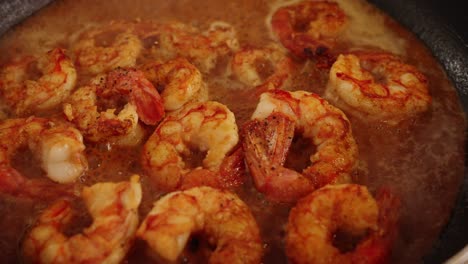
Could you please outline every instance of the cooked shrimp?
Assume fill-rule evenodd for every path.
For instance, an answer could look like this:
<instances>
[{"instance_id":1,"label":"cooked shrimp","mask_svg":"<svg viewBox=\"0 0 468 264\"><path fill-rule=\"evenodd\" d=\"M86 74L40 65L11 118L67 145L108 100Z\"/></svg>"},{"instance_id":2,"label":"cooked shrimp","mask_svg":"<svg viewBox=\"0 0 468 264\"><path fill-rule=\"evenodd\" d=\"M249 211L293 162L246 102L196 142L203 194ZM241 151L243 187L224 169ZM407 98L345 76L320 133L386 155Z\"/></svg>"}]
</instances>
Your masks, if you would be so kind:
<instances>
[{"instance_id":1,"label":"cooked shrimp","mask_svg":"<svg viewBox=\"0 0 468 264\"><path fill-rule=\"evenodd\" d=\"M289 130L294 129L297 133L301 133L304 138L309 139L317 147L317 151L309 158L312 164L303 170L301 174L310 180L316 188L329 184L345 183L350 181L350 174L353 170L357 162L358 152L357 146L353 137L350 123L346 116L339 110L317 95L312 93L301 91L290 92L279 90L262 93L258 106L252 116L259 124L256 129L247 129L244 145L246 152L247 164L255 179L256 187L261 191L276 183L265 182L265 178L277 181L291 181L295 179L304 182L298 175L282 168L278 175L283 175L284 179L267 175L272 172L266 168L259 170L255 169L258 161L267 162L271 160L270 165L276 168L281 167L293 135ZM275 113L280 113L294 122L293 128L286 120L276 123L267 118ZM265 157L265 151L259 151L258 141L262 144L269 144L267 153L270 157ZM272 129L268 123L264 129L258 127L265 118L271 123ZM263 143L258 137L270 138L270 140ZM277 192L288 191L287 187ZM286 127L284 128L278 127L278 124ZM287 198L291 196L284 194Z\"/></svg>"},{"instance_id":2,"label":"cooked shrimp","mask_svg":"<svg viewBox=\"0 0 468 264\"><path fill-rule=\"evenodd\" d=\"M103 73L119 67L131 67L135 66L138 57L142 49L142 45L140 40L137 35L133 32L133 27L129 23L117 22L112 23L98 27L94 27L81 34L73 47L76 63L80 70L85 73L94 74ZM97 42L97 38L107 38L101 46ZM108 39L112 39L110 44Z\"/></svg>"},{"instance_id":3,"label":"cooked shrimp","mask_svg":"<svg viewBox=\"0 0 468 264\"><path fill-rule=\"evenodd\" d=\"M208 91L207 87L203 81L200 71L185 58L178 58L164 63L154 62L143 65L141 68L148 80L152 82L155 87L162 89L161 96L162 97L165 110L172 111L179 109L185 104L189 102L196 102L207 101L208 97Z\"/></svg>"},{"instance_id":4,"label":"cooked shrimp","mask_svg":"<svg viewBox=\"0 0 468 264\"><path fill-rule=\"evenodd\" d=\"M311 57L326 63L330 60L330 50L335 47L337 38L344 29L347 23L348 18L344 12L337 3L329 1L317 1L306 1L278 8L273 15L271 19L271 23L272 29L282 44L294 54L300 58Z\"/></svg>"},{"instance_id":5,"label":"cooked shrimp","mask_svg":"<svg viewBox=\"0 0 468 264\"><path fill-rule=\"evenodd\" d=\"M149 245L151 249L167 261L175 261L182 253L192 233L202 232L207 238L208 242L216 247L209 258L209 263L260 263L262 252L262 246L258 227L254 218L246 204L231 192L219 190L209 187L199 187L181 191L173 192L156 201L153 208L138 229L137 236L145 240Z\"/></svg>"},{"instance_id":6,"label":"cooked shrimp","mask_svg":"<svg viewBox=\"0 0 468 264\"><path fill-rule=\"evenodd\" d=\"M0 92L4 102L16 116L25 116L31 113L51 109L60 105L64 99L68 97L75 85L77 76L73 63L66 55L64 50L57 48L48 52L43 56L37 58L29 56L19 59L3 68L0 74ZM35 80L33 72L35 64L42 77Z\"/></svg>"},{"instance_id":7,"label":"cooked shrimp","mask_svg":"<svg viewBox=\"0 0 468 264\"><path fill-rule=\"evenodd\" d=\"M173 190L179 188L184 188L186 178L192 178L191 174L195 174L203 180L222 184L224 177L230 177L223 174L224 166L230 164L239 164L226 161L228 155L238 143L238 131L234 115L226 106L216 102L210 101L202 103L190 103L177 112L166 117L159 125L153 134L145 144L142 156L142 163L147 175L149 176L156 186L164 190ZM192 154L193 147L206 154L201 166L194 169L187 166L183 158Z\"/></svg>"},{"instance_id":8,"label":"cooked shrimp","mask_svg":"<svg viewBox=\"0 0 468 264\"><path fill-rule=\"evenodd\" d=\"M83 189L82 197L89 212L93 218L93 223L80 234L68 237L61 232L72 219L72 208L70 202L66 200L60 200L44 211L39 218L36 224L25 238L23 245L23 251L26 259L36 263L120 263L126 255L133 241L138 224L138 208L142 197L139 177L135 174L129 181L114 183L99 183Z\"/></svg>"},{"instance_id":9,"label":"cooked shrimp","mask_svg":"<svg viewBox=\"0 0 468 264\"><path fill-rule=\"evenodd\" d=\"M294 134L295 122L285 115L278 113L273 113L263 120L254 120L246 124L243 129L244 135L243 145L245 152L245 158L257 190L266 195L268 199L281 202L293 202L313 191L314 187L311 181L300 173L284 167L284 165Z\"/></svg>"},{"instance_id":10,"label":"cooked shrimp","mask_svg":"<svg viewBox=\"0 0 468 264\"><path fill-rule=\"evenodd\" d=\"M46 181L37 179L29 179L25 177L12 167L11 161L16 151L21 148L28 147L34 156L39 162L41 167L44 171L46 176L55 182L62 183L70 183L75 181L87 168L87 164L84 152L85 147L80 132L74 128L68 125L41 118L30 117L26 119L8 119L0 124L0 190L4 193L12 194L16 196L37 197L41 197L41 192L55 184ZM64 191L57 187L58 191Z\"/></svg>"},{"instance_id":11,"label":"cooked shrimp","mask_svg":"<svg viewBox=\"0 0 468 264\"><path fill-rule=\"evenodd\" d=\"M69 121L74 122L77 127L83 132L86 139L94 142L109 141L115 141L122 145L134 145L141 141L143 134L142 129L138 123L139 118L146 124L153 125L163 118L164 111L161 99L156 89L145 77L142 72L134 69L123 69L119 68L110 72L106 75L99 76L94 79L91 84L80 88L71 96L70 101L64 105L64 112ZM124 107L117 115L115 114L116 108L121 101L127 101ZM106 111L99 112L98 106L109 107Z\"/></svg>"},{"instance_id":12,"label":"cooked shrimp","mask_svg":"<svg viewBox=\"0 0 468 264\"><path fill-rule=\"evenodd\" d=\"M292 60L276 45L272 45L262 48L244 48L234 54L231 64L231 69L234 74L240 81L246 85L256 87L256 91L265 91L273 89L281 89L286 83L292 74L295 66Z\"/></svg>"},{"instance_id":13,"label":"cooked shrimp","mask_svg":"<svg viewBox=\"0 0 468 264\"><path fill-rule=\"evenodd\" d=\"M405 63L392 54L380 52L357 52L353 54L340 55L330 70L329 80L325 96L343 110L365 121L381 121L393 125L427 110L432 101L428 89L428 82L425 76L415 67Z\"/></svg>"},{"instance_id":14,"label":"cooked shrimp","mask_svg":"<svg viewBox=\"0 0 468 264\"><path fill-rule=\"evenodd\" d=\"M286 241L286 253L292 263L384 263L388 261L392 246L397 234L400 203L398 199L388 191L384 190L380 191L375 201L365 186L351 184L344 184L342 185L329 185L320 189L301 199L290 212L287 226ZM343 252L333 244L334 238L340 232L349 236L358 242L354 249L347 252Z\"/></svg>"},{"instance_id":15,"label":"cooked shrimp","mask_svg":"<svg viewBox=\"0 0 468 264\"><path fill-rule=\"evenodd\" d=\"M227 23L220 21L216 21L211 24L207 30L203 32L196 28L186 24L178 23L163 24L158 31L158 39L157 44L152 47L152 53L158 58L166 60L173 59L177 57L186 57L190 62L194 63L201 72L206 73L210 72L216 65L220 58L229 54L238 49L239 45L234 27Z\"/></svg>"}]
</instances>

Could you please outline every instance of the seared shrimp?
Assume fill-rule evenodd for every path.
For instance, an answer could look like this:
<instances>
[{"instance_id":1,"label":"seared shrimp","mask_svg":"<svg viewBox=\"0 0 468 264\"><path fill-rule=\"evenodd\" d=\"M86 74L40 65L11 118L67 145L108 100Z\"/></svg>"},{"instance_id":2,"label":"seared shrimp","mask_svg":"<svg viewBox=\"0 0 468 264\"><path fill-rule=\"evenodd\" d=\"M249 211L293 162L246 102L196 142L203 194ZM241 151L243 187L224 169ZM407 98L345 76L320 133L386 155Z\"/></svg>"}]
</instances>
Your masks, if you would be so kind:
<instances>
[{"instance_id":1,"label":"seared shrimp","mask_svg":"<svg viewBox=\"0 0 468 264\"><path fill-rule=\"evenodd\" d=\"M73 63L66 55L64 50L57 48L48 52L43 56L36 58L30 56L19 59L3 68L0 74L0 92L5 103L16 116L25 116L34 112L48 110L58 106L68 97L75 85L77 76ZM35 81L32 72L37 63L37 68L42 76Z\"/></svg>"},{"instance_id":2,"label":"seared shrimp","mask_svg":"<svg viewBox=\"0 0 468 264\"><path fill-rule=\"evenodd\" d=\"M305 1L287 6L280 7L276 10L271 19L271 23L272 29L282 44L294 54L300 58L311 57L326 63L331 59L329 50L334 48L336 44L336 39L346 26L348 19L346 15L337 3L329 1L317 1Z\"/></svg>"},{"instance_id":3,"label":"seared shrimp","mask_svg":"<svg viewBox=\"0 0 468 264\"><path fill-rule=\"evenodd\" d=\"M155 87L162 89L161 96L163 100L164 109L168 111L173 111L178 109L188 102L196 102L207 101L208 97L208 91L207 87L203 81L200 71L185 58L178 58L164 63L154 62L143 65L141 68L148 80L152 82Z\"/></svg>"},{"instance_id":4,"label":"seared shrimp","mask_svg":"<svg viewBox=\"0 0 468 264\"><path fill-rule=\"evenodd\" d=\"M198 29L189 25L179 23L163 24L158 31L158 39L157 44L152 47L152 53L158 58L166 60L173 59L180 56L187 58L190 62L194 63L201 72L206 73L210 72L216 65L219 59L238 49L239 45L234 28L229 23L218 21L212 23L208 29L202 32Z\"/></svg>"},{"instance_id":5,"label":"seared shrimp","mask_svg":"<svg viewBox=\"0 0 468 264\"><path fill-rule=\"evenodd\" d=\"M85 147L80 132L74 128L68 125L55 122L47 119L31 117L26 119L8 119L0 124L0 142L1 146L0 157L0 164L7 167L10 166L12 155L20 148L26 146L30 148L33 153L40 162L41 166L46 173L47 177L56 182L67 183L75 181L84 171L87 167L87 163L84 154Z\"/></svg>"},{"instance_id":6,"label":"seared shrimp","mask_svg":"<svg viewBox=\"0 0 468 264\"><path fill-rule=\"evenodd\" d=\"M182 191L173 192L156 201L153 208L138 229L137 236L145 240L152 250L167 261L175 261L183 251L192 233L201 233L207 237L208 242L216 247L209 258L209 263L260 263L262 252L261 241L257 224L247 205L234 194L227 191L218 190L210 187L198 187Z\"/></svg>"},{"instance_id":7,"label":"seared shrimp","mask_svg":"<svg viewBox=\"0 0 468 264\"><path fill-rule=\"evenodd\" d=\"M299 175L283 168L278 169L284 162L293 134L290 130L294 130L305 138L310 140L317 147L317 151L310 158L311 164L300 173L310 180L312 185L316 188L329 184L345 183L350 181L350 174L353 170L357 162L358 152L349 121L343 113L315 94L302 91L290 92L279 90L262 93L258 106L252 116L253 124L246 127L244 147L246 152L246 160L258 189L274 200L293 200L298 198L299 194L294 192L292 181L298 180L297 186L303 186L301 193L304 194L309 187ZM291 189L283 188L279 191L269 190L271 185L280 187L282 185L267 181L269 178L271 181L290 182ZM279 113L291 120L293 124L287 120L274 121L274 117L267 119L271 114ZM258 170L259 162L270 165ZM268 151L263 151L261 144L268 144ZM266 142L260 138L272 138ZM280 197L275 197L276 192L280 193ZM287 190L293 191L288 195ZM268 123L271 122L272 129ZM269 154L266 158L265 153Z\"/></svg>"},{"instance_id":8,"label":"seared shrimp","mask_svg":"<svg viewBox=\"0 0 468 264\"><path fill-rule=\"evenodd\" d=\"M185 188L186 180L195 177L200 178L200 182L206 181L213 182L217 188L227 176L220 172L226 171L224 167L230 164L239 164L227 161L227 156L238 143L238 131L234 115L226 106L216 102L210 101L202 103L190 103L177 112L166 117L159 125L144 146L142 157L143 168L157 187L168 191L180 188ZM189 168L182 157L192 155L192 148L196 148L202 152L206 152L202 167Z\"/></svg>"},{"instance_id":9,"label":"seared shrimp","mask_svg":"<svg viewBox=\"0 0 468 264\"><path fill-rule=\"evenodd\" d=\"M139 177L135 174L129 181L114 183L99 183L83 189L82 197L89 212L93 218L93 223L81 233L68 238L62 231L72 219L72 208L70 202L66 200L60 200L44 211L39 218L36 224L25 238L23 245L23 251L26 259L36 263L120 263L126 255L133 241L138 224L138 208L142 197Z\"/></svg>"},{"instance_id":10,"label":"seared shrimp","mask_svg":"<svg viewBox=\"0 0 468 264\"><path fill-rule=\"evenodd\" d=\"M263 48L244 48L234 54L231 64L231 69L234 75L244 84L249 86L256 87L257 92L275 89L281 89L286 83L290 77L295 67L293 61L280 48L275 45L271 45Z\"/></svg>"},{"instance_id":11,"label":"seared shrimp","mask_svg":"<svg viewBox=\"0 0 468 264\"><path fill-rule=\"evenodd\" d=\"M143 133L138 121L140 119L146 124L153 125L163 118L164 112L163 105L159 94L152 84L147 80L142 72L134 69L123 69L119 68L110 72L106 75L96 77L90 85L79 88L71 97L69 103L64 104L64 112L68 120L74 122L77 127L83 132L86 139L95 142L99 142L107 140L114 141L122 145L135 145L142 139ZM123 108L117 115L115 114L116 108L122 100L127 102ZM107 111L99 112L99 107L108 108Z\"/></svg>"},{"instance_id":12,"label":"seared shrimp","mask_svg":"<svg viewBox=\"0 0 468 264\"><path fill-rule=\"evenodd\" d=\"M331 68L325 97L333 102L343 110L365 121L381 121L393 125L427 110L432 101L428 89L428 82L425 76L415 67L405 63L392 54L379 52L357 52L353 54L340 55Z\"/></svg>"},{"instance_id":13,"label":"seared shrimp","mask_svg":"<svg viewBox=\"0 0 468 264\"><path fill-rule=\"evenodd\" d=\"M387 190L380 191L375 201L365 186L352 184L330 185L322 188L301 199L291 211L288 220L286 238L286 253L292 263L385 263L389 260L392 244L396 237L397 233L400 203L398 199ZM346 252L342 252L333 242L337 233L343 233L358 241L354 248Z\"/></svg>"},{"instance_id":14,"label":"seared shrimp","mask_svg":"<svg viewBox=\"0 0 468 264\"><path fill-rule=\"evenodd\" d=\"M137 35L133 32L133 28L127 23L112 22L110 24L92 28L86 31L79 36L77 41L73 47L72 46L75 56L75 61L80 70L85 73L94 74L103 73L118 67L131 67L135 66L137 58L142 50L142 45L140 40ZM102 43L98 43L97 38L112 38L110 44L108 39Z\"/></svg>"}]
</instances>

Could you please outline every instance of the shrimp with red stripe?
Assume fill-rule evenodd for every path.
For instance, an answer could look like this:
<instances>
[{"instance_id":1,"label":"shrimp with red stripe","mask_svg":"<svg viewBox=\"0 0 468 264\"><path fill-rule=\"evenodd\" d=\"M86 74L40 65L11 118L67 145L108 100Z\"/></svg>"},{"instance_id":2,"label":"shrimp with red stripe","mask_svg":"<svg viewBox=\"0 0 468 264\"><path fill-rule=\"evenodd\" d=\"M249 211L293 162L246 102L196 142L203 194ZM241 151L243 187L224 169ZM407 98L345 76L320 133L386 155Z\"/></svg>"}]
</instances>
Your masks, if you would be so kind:
<instances>
[{"instance_id":1,"label":"shrimp with red stripe","mask_svg":"<svg viewBox=\"0 0 468 264\"><path fill-rule=\"evenodd\" d=\"M344 111L364 121L379 121L394 125L428 110L431 103L431 97L429 93L429 85L426 76L414 66L404 62L395 55L385 52L360 51L348 54L340 55L330 70L328 84L324 96Z\"/></svg>"},{"instance_id":2,"label":"shrimp with red stripe","mask_svg":"<svg viewBox=\"0 0 468 264\"><path fill-rule=\"evenodd\" d=\"M252 121L246 125L243 131L246 162L254 180L257 189L266 195L268 199L279 201L294 201L317 188L330 184L346 183L351 181L351 174L357 164L358 156L358 149L352 133L351 124L343 112L315 94L303 91L290 92L279 90L262 93L256 109L252 116ZM295 135L300 135L315 145L317 150L310 157L310 164L300 173L283 166L292 140Z\"/></svg>"}]
</instances>

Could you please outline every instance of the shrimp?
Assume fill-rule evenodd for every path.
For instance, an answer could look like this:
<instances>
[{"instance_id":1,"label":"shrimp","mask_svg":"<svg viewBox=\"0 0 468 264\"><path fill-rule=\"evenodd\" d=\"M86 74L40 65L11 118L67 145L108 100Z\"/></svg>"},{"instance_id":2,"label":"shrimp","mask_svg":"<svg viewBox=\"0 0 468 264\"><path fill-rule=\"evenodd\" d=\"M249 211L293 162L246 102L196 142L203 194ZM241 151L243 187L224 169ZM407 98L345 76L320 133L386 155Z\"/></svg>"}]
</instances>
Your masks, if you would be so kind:
<instances>
[{"instance_id":1,"label":"shrimp","mask_svg":"<svg viewBox=\"0 0 468 264\"><path fill-rule=\"evenodd\" d=\"M141 68L148 80L152 82L155 87L161 87L163 90L161 94L165 110L172 111L179 109L185 104L189 102L196 102L207 101L208 97L208 91L207 87L203 81L200 71L185 58L177 58L164 63L154 62L143 65Z\"/></svg>"},{"instance_id":2,"label":"shrimp","mask_svg":"<svg viewBox=\"0 0 468 264\"><path fill-rule=\"evenodd\" d=\"M392 126L401 122L427 110L432 101L428 89L428 82L425 76L415 67L405 63L395 56L389 53L379 52L357 52L352 54L340 55L330 70L329 79L325 93L325 97L336 104L340 108L361 120L374 122L379 121L385 122Z\"/></svg>"},{"instance_id":3,"label":"shrimp","mask_svg":"<svg viewBox=\"0 0 468 264\"><path fill-rule=\"evenodd\" d=\"M69 125L42 118L32 117L28 118L8 119L0 124L0 191L6 193L17 196L36 197L47 196L48 192L43 192L55 184L37 179L28 179L12 167L12 159L17 150L21 148L28 147L34 156L39 162L47 177L53 181L59 183L71 183L81 176L87 168L87 162L84 152L85 148L82 137L79 131ZM61 187L57 187L57 190L64 193L69 193L61 189Z\"/></svg>"},{"instance_id":4,"label":"shrimp","mask_svg":"<svg viewBox=\"0 0 468 264\"><path fill-rule=\"evenodd\" d=\"M88 74L97 74L106 72L119 67L131 67L135 66L138 57L143 47L141 41L135 33L133 27L128 23L114 21L109 24L89 29L80 35L72 48L75 55L75 62L81 71ZM110 42L106 39L100 47L98 42L98 38L107 38L112 39Z\"/></svg>"},{"instance_id":5,"label":"shrimp","mask_svg":"<svg viewBox=\"0 0 468 264\"><path fill-rule=\"evenodd\" d=\"M73 122L84 134L87 139L93 142L100 142L110 140L122 145L135 145L140 142L143 136L143 132L138 122L140 118L145 124L154 125L162 119L164 112L162 101L156 89L145 77L142 72L131 68L127 69L118 68L105 75L98 76L89 85L79 88L71 97L69 103L64 104L64 112L68 120ZM117 115L115 114L116 108L121 101L128 101L123 108ZM106 111L98 112L98 106L109 107Z\"/></svg>"},{"instance_id":6,"label":"shrimp","mask_svg":"<svg viewBox=\"0 0 468 264\"><path fill-rule=\"evenodd\" d=\"M35 263L120 263L126 255L132 244L138 224L138 209L142 196L139 176L135 175L128 181L113 183L98 183L90 187L85 187L82 192L82 197L87 208L93 218L93 223L80 234L68 237L61 232L72 219L72 208L70 202L66 200L59 200L43 212L35 225L26 237L23 243L23 250L25 258Z\"/></svg>"},{"instance_id":7,"label":"shrimp","mask_svg":"<svg viewBox=\"0 0 468 264\"><path fill-rule=\"evenodd\" d=\"M271 19L271 23L272 29L282 44L294 54L300 58L304 58L308 57L317 59L320 64L329 64L333 57L330 51L336 46L337 39L339 35L346 27L348 20L347 16L337 3L329 1L323 1L305 1L287 6L280 7L274 13Z\"/></svg>"},{"instance_id":8,"label":"shrimp","mask_svg":"<svg viewBox=\"0 0 468 264\"><path fill-rule=\"evenodd\" d=\"M35 112L48 110L58 106L69 96L76 83L77 75L73 63L66 55L64 49L56 48L38 58L27 56L15 61L3 68L0 74L0 93L5 103L16 116L26 116ZM33 72L37 69L40 73L40 77L36 79Z\"/></svg>"},{"instance_id":9,"label":"shrimp","mask_svg":"<svg viewBox=\"0 0 468 264\"><path fill-rule=\"evenodd\" d=\"M222 173L231 171L226 166L239 164L234 156L231 160L228 155L236 146L238 142L238 130L234 115L225 105L212 101L188 104L180 110L166 117L159 125L144 146L142 156L142 165L146 173L158 188L169 191L186 186L186 180L193 182L193 177L199 178L201 182L211 182L213 187L221 187L224 177L231 177ZM194 147L207 154L203 159L202 165L193 169L188 166L182 157L191 155ZM234 151L235 155L240 154Z\"/></svg>"},{"instance_id":10,"label":"shrimp","mask_svg":"<svg viewBox=\"0 0 468 264\"><path fill-rule=\"evenodd\" d=\"M138 229L137 236L147 242L151 249L167 261L174 262L182 253L192 233L202 232L207 238L208 242L216 247L209 258L209 263L260 263L263 252L258 226L247 205L233 193L204 186L170 193L154 203L154 207L147 216Z\"/></svg>"},{"instance_id":11,"label":"shrimp","mask_svg":"<svg viewBox=\"0 0 468 264\"><path fill-rule=\"evenodd\" d=\"M231 64L231 69L235 76L243 83L250 86L255 86L258 92L276 89L281 89L287 82L291 76L295 66L292 60L276 45L271 45L263 48L244 48L234 54Z\"/></svg>"},{"instance_id":12,"label":"shrimp","mask_svg":"<svg viewBox=\"0 0 468 264\"><path fill-rule=\"evenodd\" d=\"M311 185L316 188L329 184L345 183L350 181L350 175L357 164L358 150L352 134L351 125L343 113L315 94L303 91L290 92L279 90L273 90L262 94L258 105L252 116L253 124L248 126L244 133L245 137L244 147L247 164L252 173L258 190L262 191L273 200L281 200L290 201L298 198L309 190ZM310 140L317 147L317 151L310 158L311 164L300 173L309 180L311 184L305 184L301 176L290 170L282 168L291 140L294 135L294 130L305 138ZM281 182L289 182L288 188L281 187ZM301 187L299 193L294 193L294 186ZM277 114L269 119L275 112L285 116L290 122ZM277 186L281 190L270 190L272 186ZM280 197L275 197L277 192ZM263 167L259 171L258 166ZM270 180L279 182L267 182ZM263 145L267 144L266 150Z\"/></svg>"},{"instance_id":13,"label":"shrimp","mask_svg":"<svg viewBox=\"0 0 468 264\"><path fill-rule=\"evenodd\" d=\"M197 67L201 72L206 73L210 72L216 65L220 58L229 54L239 49L239 45L234 27L227 23L220 21L216 21L211 24L207 30L202 32L197 28L181 23L173 23L160 25L157 35L158 39L157 43L151 48L153 56L165 60L169 60L178 57L185 57Z\"/></svg>"},{"instance_id":14,"label":"shrimp","mask_svg":"<svg viewBox=\"0 0 468 264\"><path fill-rule=\"evenodd\" d=\"M385 263L389 260L392 245L397 235L400 201L388 190L383 189L378 192L375 200L365 186L353 184L344 184L342 185L328 185L302 198L290 212L287 225L286 242L286 254L292 263ZM354 249L348 250L341 249L333 243L338 233L350 236L351 239L357 240L357 244Z\"/></svg>"}]
</instances>

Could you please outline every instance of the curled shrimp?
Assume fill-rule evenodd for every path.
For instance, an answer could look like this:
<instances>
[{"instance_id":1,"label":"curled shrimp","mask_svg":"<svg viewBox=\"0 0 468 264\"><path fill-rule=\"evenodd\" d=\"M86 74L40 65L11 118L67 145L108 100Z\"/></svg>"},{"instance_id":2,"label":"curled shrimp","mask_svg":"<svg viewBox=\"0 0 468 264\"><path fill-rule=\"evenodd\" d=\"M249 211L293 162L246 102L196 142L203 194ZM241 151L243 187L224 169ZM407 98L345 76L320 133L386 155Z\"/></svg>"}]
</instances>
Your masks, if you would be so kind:
<instances>
[{"instance_id":1,"label":"curled shrimp","mask_svg":"<svg viewBox=\"0 0 468 264\"><path fill-rule=\"evenodd\" d=\"M139 118L146 124L153 125L163 118L164 112L163 105L159 94L152 84L147 80L142 72L134 69L125 69L119 68L110 72L106 75L98 76L92 81L90 85L84 86L75 91L70 98L69 103L64 104L64 112L68 120L73 122L84 134L85 138L94 142L99 142L108 140L117 142L122 145L134 145L141 141L143 134L142 129L138 123ZM121 101L127 102L117 115L115 113ZM105 111L99 112L99 108L107 108Z\"/></svg>"},{"instance_id":2,"label":"curled shrimp","mask_svg":"<svg viewBox=\"0 0 468 264\"><path fill-rule=\"evenodd\" d=\"M39 162L47 177L55 182L62 183L73 183L87 168L87 164L84 152L85 148L82 137L79 131L69 125L56 122L47 119L31 117L30 118L8 119L0 124L0 190L4 193L12 194L16 196L35 197L47 196L48 192L43 192L54 185L41 179L28 179L12 167L12 159L17 150L21 148L28 147L34 156ZM57 191L68 193L57 186Z\"/></svg>"},{"instance_id":3,"label":"curled shrimp","mask_svg":"<svg viewBox=\"0 0 468 264\"><path fill-rule=\"evenodd\" d=\"M272 45L262 48L250 48L246 47L235 53L231 62L231 69L233 73L240 81L246 85L256 87L257 92L265 91L275 89L281 89L288 81L295 67L293 62L277 45Z\"/></svg>"},{"instance_id":4,"label":"curled shrimp","mask_svg":"<svg viewBox=\"0 0 468 264\"><path fill-rule=\"evenodd\" d=\"M35 112L48 110L58 106L68 97L75 85L77 76L73 63L66 55L64 49L55 48L39 58L29 56L19 59L4 67L0 74L0 92L5 103L16 116L25 116ZM33 72L37 69L40 73L40 77L36 81Z\"/></svg>"},{"instance_id":5,"label":"curled shrimp","mask_svg":"<svg viewBox=\"0 0 468 264\"><path fill-rule=\"evenodd\" d=\"M336 2L328 1L314 1L305 1L278 8L274 13L271 19L271 23L272 29L282 44L294 54L300 58L311 57L320 60L319 62L328 64L332 57L330 50L334 48L336 44L336 39L346 26L348 19L346 15Z\"/></svg>"},{"instance_id":6,"label":"curled shrimp","mask_svg":"<svg viewBox=\"0 0 468 264\"><path fill-rule=\"evenodd\" d=\"M142 197L139 177L135 175L128 181L113 183L98 183L90 187L85 187L82 192L82 198L89 212L93 218L93 223L80 234L68 237L61 232L72 219L73 210L69 201L65 200L60 200L45 210L40 216L36 224L27 235L23 243L23 251L26 259L36 263L120 263L126 255L133 241L138 224L138 208Z\"/></svg>"},{"instance_id":7,"label":"curled shrimp","mask_svg":"<svg viewBox=\"0 0 468 264\"><path fill-rule=\"evenodd\" d=\"M262 252L261 240L257 224L247 205L234 194L228 191L219 190L204 186L170 193L154 203L154 207L147 216L138 229L137 236L143 239L149 244L150 248L167 261L175 261L182 253L192 233L197 233L201 232L206 236L208 241L216 247L209 258L209 263L260 263Z\"/></svg>"},{"instance_id":8,"label":"curled shrimp","mask_svg":"<svg viewBox=\"0 0 468 264\"><path fill-rule=\"evenodd\" d=\"M207 101L208 95L208 91L207 87L203 81L200 71L185 58L177 58L164 63L154 62L143 65L141 68L148 80L152 82L155 87L162 89L161 95L165 110L172 111L179 109L188 102L192 102Z\"/></svg>"},{"instance_id":9,"label":"curled shrimp","mask_svg":"<svg viewBox=\"0 0 468 264\"><path fill-rule=\"evenodd\" d=\"M302 198L290 212L287 225L286 242L286 254L292 263L386 263L389 259L392 245L397 235L400 201L387 190L381 189L375 200L365 186L353 184L344 184L342 185L328 185ZM346 252L342 252L333 242L338 232L357 240L357 245Z\"/></svg>"},{"instance_id":10,"label":"curled shrimp","mask_svg":"<svg viewBox=\"0 0 468 264\"><path fill-rule=\"evenodd\" d=\"M346 112L365 121L382 121L394 126L404 120L426 111L431 103L431 97L428 90L428 82L425 76L415 67L405 63L400 59L392 54L381 52L357 52L352 54L340 55L330 70L329 81L324 96Z\"/></svg>"},{"instance_id":11,"label":"curled shrimp","mask_svg":"<svg viewBox=\"0 0 468 264\"><path fill-rule=\"evenodd\" d=\"M173 59L177 57L185 57L197 67L201 72L206 73L210 72L216 65L220 58L229 54L238 49L239 45L234 27L226 22L216 21L211 24L207 30L201 32L199 29L183 23L172 23L164 24L159 26L156 34L158 39L151 49L154 56L166 60Z\"/></svg>"},{"instance_id":12,"label":"curled shrimp","mask_svg":"<svg viewBox=\"0 0 468 264\"><path fill-rule=\"evenodd\" d=\"M119 22L114 22L98 27L94 27L82 33L78 38L72 48L75 55L75 60L76 64L82 72L90 74L97 74L106 72L119 67L131 67L135 66L138 57L142 49L142 45L140 40L134 32L133 27L127 23ZM105 39L102 44L97 42L99 38Z\"/></svg>"},{"instance_id":13,"label":"curled shrimp","mask_svg":"<svg viewBox=\"0 0 468 264\"><path fill-rule=\"evenodd\" d=\"M258 106L252 116L253 121L248 125L244 131L245 138L244 143L245 154L247 163L256 184L257 189L265 193L269 199L284 201L293 201L309 190L311 185L316 188L329 184L345 183L351 180L350 175L357 164L358 150L352 134L351 125L343 113L315 94L303 91L291 92L279 90L262 93ZM299 174L293 171L282 167L295 131L312 142L318 150L310 156L311 164ZM289 182L288 188L281 188L282 182ZM301 175L309 180L311 184L305 184ZM271 187L276 186L279 190Z\"/></svg>"},{"instance_id":14,"label":"curled shrimp","mask_svg":"<svg viewBox=\"0 0 468 264\"><path fill-rule=\"evenodd\" d=\"M228 155L236 146L238 142L238 131L234 115L226 106L216 102L210 101L201 103L190 103L175 113L167 116L158 126L152 135L144 145L142 156L142 164L145 171L157 187L168 191L180 188L186 188L188 184L193 186L194 178L199 178L199 181L217 187L225 184L225 177L230 178L224 172L236 171L225 168L226 166L239 164L238 159L239 151L234 152L234 157ZM183 158L193 154L193 149L197 149L201 152L207 152L202 162L202 166L195 168L189 168Z\"/></svg>"}]
</instances>

